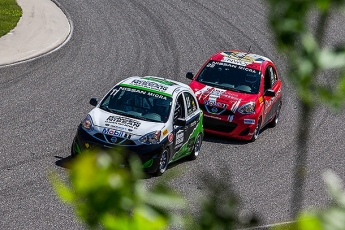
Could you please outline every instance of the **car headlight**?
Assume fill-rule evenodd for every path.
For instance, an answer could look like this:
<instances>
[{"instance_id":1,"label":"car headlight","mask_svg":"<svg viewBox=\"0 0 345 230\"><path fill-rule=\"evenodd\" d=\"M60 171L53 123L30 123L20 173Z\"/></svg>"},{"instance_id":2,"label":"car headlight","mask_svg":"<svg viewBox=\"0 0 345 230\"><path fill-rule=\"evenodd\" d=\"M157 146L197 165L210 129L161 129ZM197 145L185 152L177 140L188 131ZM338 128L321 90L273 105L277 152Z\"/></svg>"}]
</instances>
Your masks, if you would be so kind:
<instances>
[{"instance_id":1,"label":"car headlight","mask_svg":"<svg viewBox=\"0 0 345 230\"><path fill-rule=\"evenodd\" d=\"M238 110L239 113L244 114L251 114L255 113L255 102L250 102L248 103L247 103L241 106Z\"/></svg>"},{"instance_id":2,"label":"car headlight","mask_svg":"<svg viewBox=\"0 0 345 230\"><path fill-rule=\"evenodd\" d=\"M139 140L141 143L149 145L153 144L157 144L161 141L160 140L161 131L155 131L150 133L149 133L142 136Z\"/></svg>"},{"instance_id":3,"label":"car headlight","mask_svg":"<svg viewBox=\"0 0 345 230\"><path fill-rule=\"evenodd\" d=\"M87 130L93 130L93 124L92 119L90 115L85 116L87 117L82 121L82 127Z\"/></svg>"}]
</instances>

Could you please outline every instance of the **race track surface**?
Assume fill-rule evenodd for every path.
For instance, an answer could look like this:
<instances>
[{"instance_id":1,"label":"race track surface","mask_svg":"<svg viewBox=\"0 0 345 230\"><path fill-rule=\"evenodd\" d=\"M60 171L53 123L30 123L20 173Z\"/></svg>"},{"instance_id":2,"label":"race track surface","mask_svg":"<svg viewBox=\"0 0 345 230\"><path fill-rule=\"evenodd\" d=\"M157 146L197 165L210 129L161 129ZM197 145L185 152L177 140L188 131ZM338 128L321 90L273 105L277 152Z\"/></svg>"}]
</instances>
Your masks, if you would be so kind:
<instances>
[{"instance_id":1,"label":"race track surface","mask_svg":"<svg viewBox=\"0 0 345 230\"><path fill-rule=\"evenodd\" d=\"M294 90L287 78L285 58L275 50L273 38L267 24L267 8L263 1L251 0L244 1L168 0L141 0L113 1L87 0L58 0L62 7L67 12L74 26L71 39L62 48L40 58L16 65L0 68L0 96L1 100L0 121L0 169L1 173L0 188L0 229L85 229L82 224L75 220L72 209L58 200L47 178L48 171L55 170L63 176L68 170L60 164L69 157L72 140L78 124L92 107L88 102L91 97L101 97L117 82L129 76L155 75L189 83L185 76L188 71L196 71L209 56L220 50L237 49L247 51L251 46L251 51L271 58L277 65L284 84L283 101L280 122L277 127L265 129L254 144L206 135L200 157L193 162L183 161L171 166L160 179L164 179L169 172L177 171L182 172L180 177L174 179L171 184L186 197L192 208L196 210L204 188L201 182L202 175L208 174L233 186L241 204L240 208L260 215L262 225L291 221L291 202L294 161L296 152L295 139L299 109ZM311 138L309 148L307 183L304 192L304 207L319 206L328 201L321 175L326 169L333 169L341 178L345 180L344 112L335 114L320 105L312 116ZM326 42L331 45L344 40L344 20L335 15ZM147 178L147 185L153 184L158 178Z\"/></svg>"}]
</instances>

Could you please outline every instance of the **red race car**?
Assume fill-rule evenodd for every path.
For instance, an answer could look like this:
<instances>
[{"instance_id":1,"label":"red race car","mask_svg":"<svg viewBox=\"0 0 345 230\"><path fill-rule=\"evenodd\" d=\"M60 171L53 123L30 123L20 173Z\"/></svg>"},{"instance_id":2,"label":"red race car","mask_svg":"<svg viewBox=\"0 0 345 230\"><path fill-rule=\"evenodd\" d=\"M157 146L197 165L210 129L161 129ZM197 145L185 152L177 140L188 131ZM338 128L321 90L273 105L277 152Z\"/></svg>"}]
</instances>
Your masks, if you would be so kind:
<instances>
[{"instance_id":1,"label":"red race car","mask_svg":"<svg viewBox=\"0 0 345 230\"><path fill-rule=\"evenodd\" d=\"M282 103L282 84L278 76L276 67L273 62L269 59L260 55L234 50L219 52L209 58L195 76L190 71L186 75L187 78L192 80L189 85L193 90L196 95L199 104L204 113L204 117L203 124L205 132L238 139L254 141L257 139L261 129L269 124L273 127L277 124Z\"/></svg>"}]
</instances>

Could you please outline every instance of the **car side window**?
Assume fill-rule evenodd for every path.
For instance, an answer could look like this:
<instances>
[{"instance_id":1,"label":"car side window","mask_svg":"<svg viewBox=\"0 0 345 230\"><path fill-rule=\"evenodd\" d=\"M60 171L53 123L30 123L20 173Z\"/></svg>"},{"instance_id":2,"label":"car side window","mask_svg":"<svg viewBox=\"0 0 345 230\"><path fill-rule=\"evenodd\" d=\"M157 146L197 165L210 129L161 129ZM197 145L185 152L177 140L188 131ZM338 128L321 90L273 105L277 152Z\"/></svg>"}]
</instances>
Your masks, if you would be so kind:
<instances>
[{"instance_id":1,"label":"car side window","mask_svg":"<svg viewBox=\"0 0 345 230\"><path fill-rule=\"evenodd\" d=\"M269 67L270 76L271 86L271 87L276 83L277 79L277 75L273 67Z\"/></svg>"},{"instance_id":2,"label":"car side window","mask_svg":"<svg viewBox=\"0 0 345 230\"><path fill-rule=\"evenodd\" d=\"M276 74L272 66L268 66L266 69L264 79L264 91L265 91L269 89L273 86L276 81Z\"/></svg>"},{"instance_id":3,"label":"car side window","mask_svg":"<svg viewBox=\"0 0 345 230\"><path fill-rule=\"evenodd\" d=\"M174 120L176 120L178 118L185 118L185 107L184 103L183 96L184 95L180 94L177 99L177 100L174 112Z\"/></svg>"},{"instance_id":4,"label":"car side window","mask_svg":"<svg viewBox=\"0 0 345 230\"><path fill-rule=\"evenodd\" d=\"M196 102L194 98L190 93L186 92L184 92L185 101L186 101L187 116L188 116L194 113L197 109Z\"/></svg>"}]
</instances>

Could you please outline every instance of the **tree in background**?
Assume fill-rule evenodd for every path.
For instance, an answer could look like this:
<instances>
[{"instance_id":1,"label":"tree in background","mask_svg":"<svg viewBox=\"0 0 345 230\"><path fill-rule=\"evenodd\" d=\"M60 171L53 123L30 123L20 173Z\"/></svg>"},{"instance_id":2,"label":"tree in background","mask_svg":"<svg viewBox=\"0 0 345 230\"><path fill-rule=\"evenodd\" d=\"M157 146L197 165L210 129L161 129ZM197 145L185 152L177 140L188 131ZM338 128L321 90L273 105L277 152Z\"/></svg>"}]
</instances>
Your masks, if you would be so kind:
<instances>
[{"instance_id":1,"label":"tree in background","mask_svg":"<svg viewBox=\"0 0 345 230\"><path fill-rule=\"evenodd\" d=\"M276 40L276 46L279 51L286 56L288 66L287 70L288 78L295 88L297 92L300 113L299 118L297 140L297 152L295 162L293 191L293 195L291 203L292 217L296 218L301 210L303 198L303 188L306 174L307 144L310 132L310 123L313 110L316 104L319 106L323 104L336 109L340 108L343 103L345 96L345 47L343 43L333 47L325 47L326 29L332 13L344 13L345 0L340 0L266 0L269 8L269 19L270 25ZM325 75L326 82L320 80L322 75ZM330 71L335 78L330 78ZM315 20L311 23L311 17ZM344 223L341 229L345 229ZM342 214L344 217L344 209Z\"/></svg>"}]
</instances>

